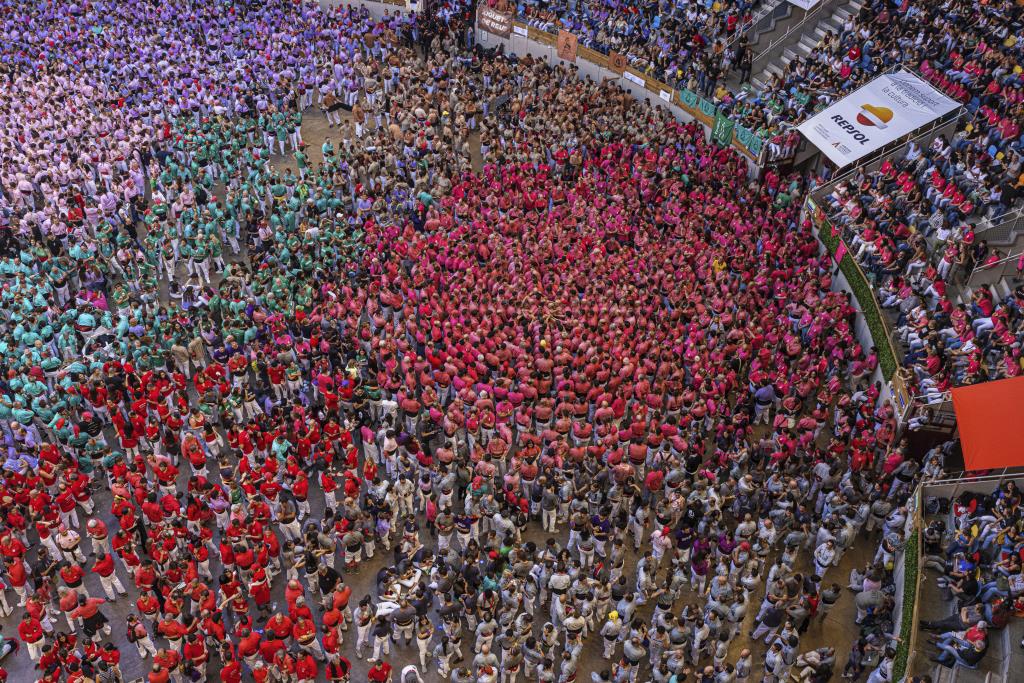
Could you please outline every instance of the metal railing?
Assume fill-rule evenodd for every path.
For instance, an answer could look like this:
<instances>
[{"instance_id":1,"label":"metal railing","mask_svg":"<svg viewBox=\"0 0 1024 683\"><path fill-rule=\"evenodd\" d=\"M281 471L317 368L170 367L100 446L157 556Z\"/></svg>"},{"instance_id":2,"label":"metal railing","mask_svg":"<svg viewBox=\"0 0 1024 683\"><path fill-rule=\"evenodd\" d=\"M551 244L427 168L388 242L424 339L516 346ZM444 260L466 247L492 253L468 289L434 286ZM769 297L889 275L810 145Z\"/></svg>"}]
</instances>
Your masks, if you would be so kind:
<instances>
[{"instance_id":1,"label":"metal railing","mask_svg":"<svg viewBox=\"0 0 1024 683\"><path fill-rule=\"evenodd\" d=\"M1024 468L1020 467L1000 469L991 474L977 475L967 471L956 473L941 479L921 483L922 496L940 496L952 499L963 491L990 492L995 490L1004 482L1008 480L1024 480Z\"/></svg>"},{"instance_id":2,"label":"metal railing","mask_svg":"<svg viewBox=\"0 0 1024 683\"><path fill-rule=\"evenodd\" d=\"M1024 207L1019 207L1001 215L996 222L989 221L989 226L979 227L976 231L976 238L983 239L989 242L1004 243L1011 240L1018 234L1024 231Z\"/></svg>"},{"instance_id":3,"label":"metal railing","mask_svg":"<svg viewBox=\"0 0 1024 683\"><path fill-rule=\"evenodd\" d=\"M831 7L832 5L826 0L824 0L808 10L803 10L804 16L795 24L789 27L785 33L770 42L768 46L755 55L752 60L752 65L756 65L758 61L787 41L795 33L802 30L806 23L813 18L816 18L826 6Z\"/></svg>"},{"instance_id":4,"label":"metal railing","mask_svg":"<svg viewBox=\"0 0 1024 683\"><path fill-rule=\"evenodd\" d=\"M745 22L726 43L726 48L730 47L741 37L747 35L752 31L756 30L760 31L762 22L768 19L768 25L788 15L791 10L791 5L785 0L768 0L760 5L758 9L748 22Z\"/></svg>"},{"instance_id":5,"label":"metal railing","mask_svg":"<svg viewBox=\"0 0 1024 683\"><path fill-rule=\"evenodd\" d=\"M966 110L963 106L943 116L936 119L917 132L910 133L888 144L859 160L854 164L850 164L848 170L825 183L816 187L811 191L814 197L819 200L834 189L839 183L844 182L850 178L860 169L882 161L887 157L896 153L911 142L917 142L923 138L932 137L936 130L957 121L964 116ZM901 69L905 69L918 75L913 71L904 67L897 66L884 73L889 73Z\"/></svg>"},{"instance_id":6,"label":"metal railing","mask_svg":"<svg viewBox=\"0 0 1024 683\"><path fill-rule=\"evenodd\" d=\"M962 288L974 288L989 285L995 285L1011 275L1016 277L1018 270L1018 263L1024 255L1024 250L1007 256L991 264L982 263L974 265Z\"/></svg>"}]
</instances>

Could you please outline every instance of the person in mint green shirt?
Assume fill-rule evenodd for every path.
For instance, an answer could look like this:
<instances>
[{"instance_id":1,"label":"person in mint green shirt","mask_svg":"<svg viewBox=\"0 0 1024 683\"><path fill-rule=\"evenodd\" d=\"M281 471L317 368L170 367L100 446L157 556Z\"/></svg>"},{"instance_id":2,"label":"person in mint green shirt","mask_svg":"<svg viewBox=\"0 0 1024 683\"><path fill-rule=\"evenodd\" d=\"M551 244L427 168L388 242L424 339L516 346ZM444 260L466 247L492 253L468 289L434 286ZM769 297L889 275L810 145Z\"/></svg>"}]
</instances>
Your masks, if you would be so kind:
<instances>
[{"instance_id":1,"label":"person in mint green shirt","mask_svg":"<svg viewBox=\"0 0 1024 683\"><path fill-rule=\"evenodd\" d=\"M282 156L285 152L285 143L292 131L289 121L282 117L277 120L275 126L276 141L279 146L280 151L279 152Z\"/></svg>"},{"instance_id":2,"label":"person in mint green shirt","mask_svg":"<svg viewBox=\"0 0 1024 683\"><path fill-rule=\"evenodd\" d=\"M300 142L294 154L299 174L300 179L305 179L307 172L308 158L305 152L305 143Z\"/></svg>"},{"instance_id":3,"label":"person in mint green shirt","mask_svg":"<svg viewBox=\"0 0 1024 683\"><path fill-rule=\"evenodd\" d=\"M281 177L275 175L273 182L270 187L270 192L275 202L284 201L287 195L288 190L286 185L282 181Z\"/></svg>"},{"instance_id":4,"label":"person in mint green shirt","mask_svg":"<svg viewBox=\"0 0 1024 683\"><path fill-rule=\"evenodd\" d=\"M292 127L290 134L290 139L293 151L302 143L301 128L303 115L300 109L291 114L290 119Z\"/></svg>"}]
</instances>

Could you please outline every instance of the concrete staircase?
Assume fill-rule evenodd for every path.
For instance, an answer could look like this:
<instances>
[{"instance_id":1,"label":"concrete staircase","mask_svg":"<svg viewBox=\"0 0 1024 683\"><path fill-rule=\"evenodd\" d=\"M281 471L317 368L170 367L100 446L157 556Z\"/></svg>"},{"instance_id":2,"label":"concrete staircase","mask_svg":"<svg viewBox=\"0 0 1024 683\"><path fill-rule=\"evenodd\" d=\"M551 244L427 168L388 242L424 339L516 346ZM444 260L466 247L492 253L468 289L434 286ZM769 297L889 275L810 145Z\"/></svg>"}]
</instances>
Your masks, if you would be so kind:
<instances>
[{"instance_id":1,"label":"concrete staircase","mask_svg":"<svg viewBox=\"0 0 1024 683\"><path fill-rule=\"evenodd\" d=\"M757 44L784 26L793 15L794 6L785 0L765 0L756 7L750 26L742 32L746 36L749 45L756 49Z\"/></svg>"},{"instance_id":2,"label":"concrete staircase","mask_svg":"<svg viewBox=\"0 0 1024 683\"><path fill-rule=\"evenodd\" d=\"M1009 683L1009 680L1000 674L989 671L969 670L958 667L951 669L941 666L936 665L931 672L932 683Z\"/></svg>"},{"instance_id":3,"label":"concrete staircase","mask_svg":"<svg viewBox=\"0 0 1024 683\"><path fill-rule=\"evenodd\" d=\"M812 26L810 21L802 33L793 34L796 41L785 47L778 58L769 58L762 71L751 79L751 83L756 90L763 90L774 76L782 76L785 72L785 67L794 59L805 58L824 36L830 31L836 34L840 33L844 22L851 16L856 16L864 4L864 0L852 0L834 9L829 16L827 8L821 12L818 21Z\"/></svg>"}]
</instances>

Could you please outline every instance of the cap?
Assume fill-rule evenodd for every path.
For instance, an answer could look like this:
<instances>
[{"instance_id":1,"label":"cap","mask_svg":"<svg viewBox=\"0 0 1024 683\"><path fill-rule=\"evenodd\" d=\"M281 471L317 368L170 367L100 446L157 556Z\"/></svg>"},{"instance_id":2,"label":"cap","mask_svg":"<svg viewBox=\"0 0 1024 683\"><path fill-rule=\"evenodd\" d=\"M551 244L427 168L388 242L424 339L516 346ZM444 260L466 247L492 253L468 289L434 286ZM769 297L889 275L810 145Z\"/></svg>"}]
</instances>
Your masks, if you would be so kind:
<instances>
[{"instance_id":1,"label":"cap","mask_svg":"<svg viewBox=\"0 0 1024 683\"><path fill-rule=\"evenodd\" d=\"M612 620L618 619L619 615L617 611L613 610L608 614L608 618Z\"/></svg>"}]
</instances>

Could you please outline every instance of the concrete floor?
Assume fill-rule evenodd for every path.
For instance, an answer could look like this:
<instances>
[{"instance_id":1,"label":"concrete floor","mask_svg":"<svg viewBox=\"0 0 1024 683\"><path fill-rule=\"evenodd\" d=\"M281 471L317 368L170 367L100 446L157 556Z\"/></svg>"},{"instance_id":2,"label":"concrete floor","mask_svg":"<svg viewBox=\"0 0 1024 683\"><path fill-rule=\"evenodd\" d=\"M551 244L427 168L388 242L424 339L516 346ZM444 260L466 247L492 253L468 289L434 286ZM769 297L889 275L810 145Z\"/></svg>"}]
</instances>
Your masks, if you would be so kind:
<instances>
[{"instance_id":1,"label":"concrete floor","mask_svg":"<svg viewBox=\"0 0 1024 683\"><path fill-rule=\"evenodd\" d=\"M846 661L850 645L857 634L851 593L847 591L824 620L816 620L801 640L801 652L827 645L835 646L838 656L837 677ZM117 573L129 591L128 596L102 607L112 626L112 640L120 649L122 657L121 667L125 681L143 678L151 671L150 662L140 660L135 649L125 638L125 618L134 612L134 603L138 595L121 567ZM325 136L330 136L337 147L340 136L337 129L331 130L322 114L311 110L304 115L303 134L312 164L322 161L320 147ZM851 568L860 567L873 556L877 541L862 538L827 575L826 580L845 586ZM345 576L353 591L353 606L361 596L374 592L374 578L378 570L391 563L390 553L378 553L372 560L363 564L357 573ZM751 644L746 634L751 630L754 616L763 596L763 586L751 599L748 616L740 635L732 643L729 660L733 662L743 648L750 647L754 653L755 671L761 671L765 649L764 643ZM600 636L592 635L585 644L578 682L590 681L590 673L611 667L601 656ZM3 663L12 682L18 683L36 680L40 673L34 670L26 651L22 649ZM341 652L354 662L353 682L365 681L368 664L355 658L354 645L355 632L352 628L347 635ZM417 663L416 647L394 647L388 660L398 673L407 664ZM97 515L116 530L116 524L110 514L110 495L105 490L97 495ZM16 609L14 615L0 621L3 632L8 637L15 636L21 613ZM537 522L531 522L524 540L534 540L540 546L547 537ZM89 573L84 582L92 596L103 596L98 579ZM273 588L273 599L283 605L284 576L277 576ZM311 491L310 502L314 517L324 508L320 493ZM287 166L295 169L294 158L288 156L274 158L273 165L282 171ZM423 678L430 682L441 681L433 662L429 661ZM215 658L209 665L209 680L216 682L219 663ZM649 617L654 605L648 605L639 611L640 616ZM464 639L467 662L472 658L468 636ZM805 556L800 570L811 570L809 556ZM474 160L479 164L478 141L474 141ZM187 466L183 465L180 485L185 486ZM568 535L564 530L556 537L564 545ZM211 561L212 574L219 576L219 566ZM626 569L633 569L637 558L630 557ZM688 595L685 602L699 602L695 595ZM10 591L7 598L14 604L17 598ZM645 670L637 680L649 680ZM307 596L307 603L315 607L316 601ZM158 648L164 644L161 639L154 638ZM216 480L217 472L212 468L210 477ZM426 532L422 532L425 541L429 542ZM757 672L751 680L760 680Z\"/></svg>"}]
</instances>

